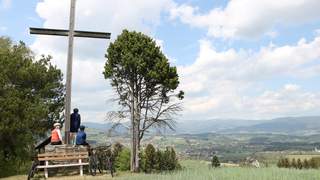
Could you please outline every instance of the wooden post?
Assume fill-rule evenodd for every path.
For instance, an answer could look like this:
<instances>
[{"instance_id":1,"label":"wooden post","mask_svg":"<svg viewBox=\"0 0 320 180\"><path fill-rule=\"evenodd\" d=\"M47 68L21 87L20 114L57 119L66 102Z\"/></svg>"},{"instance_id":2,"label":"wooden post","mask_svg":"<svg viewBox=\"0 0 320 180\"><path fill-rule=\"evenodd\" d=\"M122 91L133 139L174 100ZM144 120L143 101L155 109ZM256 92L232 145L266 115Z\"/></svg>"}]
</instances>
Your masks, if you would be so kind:
<instances>
[{"instance_id":1,"label":"wooden post","mask_svg":"<svg viewBox=\"0 0 320 180\"><path fill-rule=\"evenodd\" d=\"M46 168L44 168L45 178L48 178L48 169ZM46 160L45 163L46 166L48 166L48 160Z\"/></svg>"},{"instance_id":2,"label":"wooden post","mask_svg":"<svg viewBox=\"0 0 320 180\"><path fill-rule=\"evenodd\" d=\"M70 144L70 136L69 138L70 126L71 99L71 95L72 75L72 68L73 48L74 31L75 17L75 0L71 0L70 12L69 31L69 36L68 52L67 67L66 86L66 95L65 114L65 144Z\"/></svg>"},{"instance_id":3,"label":"wooden post","mask_svg":"<svg viewBox=\"0 0 320 180\"><path fill-rule=\"evenodd\" d=\"M83 176L83 165L80 165L80 176ZM79 159L79 164L82 164L82 159Z\"/></svg>"}]
</instances>

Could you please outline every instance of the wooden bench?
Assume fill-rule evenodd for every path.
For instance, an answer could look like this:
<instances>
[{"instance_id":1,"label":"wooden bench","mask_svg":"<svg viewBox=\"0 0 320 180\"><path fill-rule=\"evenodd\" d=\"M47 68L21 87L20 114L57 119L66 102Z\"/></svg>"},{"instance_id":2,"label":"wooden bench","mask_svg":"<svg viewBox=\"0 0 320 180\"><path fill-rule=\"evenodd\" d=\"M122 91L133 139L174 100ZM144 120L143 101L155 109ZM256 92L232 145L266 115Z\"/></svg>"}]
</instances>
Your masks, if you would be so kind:
<instances>
[{"instance_id":1,"label":"wooden bench","mask_svg":"<svg viewBox=\"0 0 320 180\"><path fill-rule=\"evenodd\" d=\"M38 154L38 159L39 163L44 162L44 165L40 165L36 167L39 169L44 169L45 177L46 178L48 178L48 169L51 168L68 167L72 167L79 166L80 168L80 176L83 176L83 166L88 165L89 165L88 160L88 152L80 151L76 152L47 152L42 154Z\"/></svg>"}]
</instances>

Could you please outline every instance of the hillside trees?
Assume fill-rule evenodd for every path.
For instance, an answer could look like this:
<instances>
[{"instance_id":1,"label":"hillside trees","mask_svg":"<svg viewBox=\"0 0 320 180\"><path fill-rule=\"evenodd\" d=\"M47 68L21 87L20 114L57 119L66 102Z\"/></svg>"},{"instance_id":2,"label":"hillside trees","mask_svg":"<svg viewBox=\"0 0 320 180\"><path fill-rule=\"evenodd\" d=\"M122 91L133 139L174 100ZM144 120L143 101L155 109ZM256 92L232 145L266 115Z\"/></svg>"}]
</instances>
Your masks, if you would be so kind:
<instances>
[{"instance_id":1,"label":"hillside trees","mask_svg":"<svg viewBox=\"0 0 320 180\"><path fill-rule=\"evenodd\" d=\"M152 146L154 145L148 144L145 150L144 157L145 158L144 169L145 172L150 173L154 168L156 161L156 151L154 147Z\"/></svg>"},{"instance_id":2,"label":"hillside trees","mask_svg":"<svg viewBox=\"0 0 320 180\"><path fill-rule=\"evenodd\" d=\"M211 160L211 166L217 168L215 167L220 167L220 162L217 156L215 155L214 155Z\"/></svg>"},{"instance_id":3,"label":"hillside trees","mask_svg":"<svg viewBox=\"0 0 320 180\"><path fill-rule=\"evenodd\" d=\"M32 53L22 41L15 45L9 38L0 37L0 166L1 172L0 176L4 176L11 173L18 168L12 168L10 165L18 167L17 163L22 163L30 158L30 153L33 145L37 139L43 136L52 125L52 121L61 120L61 112L63 111L64 97L64 87L62 83L62 72L50 63L51 56L45 57L44 55L41 59L36 60Z\"/></svg>"},{"instance_id":4,"label":"hillside trees","mask_svg":"<svg viewBox=\"0 0 320 180\"><path fill-rule=\"evenodd\" d=\"M183 99L184 95L183 91L175 92L179 84L179 78L176 67L170 66L168 60L157 45L153 39L141 33L124 30L109 47L106 55L107 61L105 65L103 74L106 79L110 79L112 86L118 95L117 101L121 105L122 110L118 112L112 112L119 115L120 119L126 119L130 118L131 146L131 164L130 162L131 171L139 172L139 159L140 143L146 132L151 128L167 128L174 129L174 122L172 118L181 108L178 100Z\"/></svg>"}]
</instances>

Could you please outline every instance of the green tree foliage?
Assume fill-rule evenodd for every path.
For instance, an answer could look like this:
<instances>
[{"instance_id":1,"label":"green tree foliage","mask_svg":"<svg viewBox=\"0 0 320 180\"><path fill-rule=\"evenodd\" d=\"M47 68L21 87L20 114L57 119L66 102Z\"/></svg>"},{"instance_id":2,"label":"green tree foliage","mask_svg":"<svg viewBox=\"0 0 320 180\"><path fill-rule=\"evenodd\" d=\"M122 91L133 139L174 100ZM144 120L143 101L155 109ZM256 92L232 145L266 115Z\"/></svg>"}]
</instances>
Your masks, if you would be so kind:
<instances>
[{"instance_id":1,"label":"green tree foliage","mask_svg":"<svg viewBox=\"0 0 320 180\"><path fill-rule=\"evenodd\" d=\"M168 127L174 130L174 122L172 117L176 112L181 110L180 105L175 99L183 99L184 95L183 91L175 92L179 84L179 79L176 67L170 66L169 61L161 51L160 48L153 39L141 33L124 30L108 48L106 57L107 61L104 68L104 77L111 80L111 84L119 96L118 102L122 106L121 117L125 118L130 116L131 122L132 145L131 150L131 171L139 171L139 162L140 141L149 128L163 128Z\"/></svg>"},{"instance_id":2,"label":"green tree foliage","mask_svg":"<svg viewBox=\"0 0 320 180\"><path fill-rule=\"evenodd\" d=\"M162 154L162 160L161 158L162 164L161 162L162 166L162 169L165 170L173 170L179 168L180 166L178 162L178 160L176 156L175 150L171 147L166 147L165 151Z\"/></svg>"},{"instance_id":3,"label":"green tree foliage","mask_svg":"<svg viewBox=\"0 0 320 180\"><path fill-rule=\"evenodd\" d=\"M127 148L123 148L118 155L116 159L115 165L117 170L123 171L127 171L130 170L130 150Z\"/></svg>"},{"instance_id":4,"label":"green tree foliage","mask_svg":"<svg viewBox=\"0 0 320 180\"><path fill-rule=\"evenodd\" d=\"M313 157L309 160L309 164L310 168L316 169L320 167L320 158L314 157Z\"/></svg>"},{"instance_id":5,"label":"green tree foliage","mask_svg":"<svg viewBox=\"0 0 320 180\"><path fill-rule=\"evenodd\" d=\"M290 162L288 158L285 158L284 161L283 167L288 168L291 166Z\"/></svg>"},{"instance_id":6,"label":"green tree foliage","mask_svg":"<svg viewBox=\"0 0 320 180\"><path fill-rule=\"evenodd\" d=\"M304 159L303 164L303 168L308 169L310 168L309 163L310 162L306 159Z\"/></svg>"},{"instance_id":7,"label":"green tree foliage","mask_svg":"<svg viewBox=\"0 0 320 180\"><path fill-rule=\"evenodd\" d=\"M297 168L297 163L295 158L294 157L291 161L290 166L292 168Z\"/></svg>"},{"instance_id":8,"label":"green tree foliage","mask_svg":"<svg viewBox=\"0 0 320 180\"><path fill-rule=\"evenodd\" d=\"M156 153L155 149L152 144L148 144L146 148L145 147L144 160L144 171L148 173L149 173L154 169L156 161Z\"/></svg>"},{"instance_id":9,"label":"green tree foliage","mask_svg":"<svg viewBox=\"0 0 320 180\"><path fill-rule=\"evenodd\" d=\"M155 162L156 160L155 166L154 166L157 171L163 171L165 169L165 165L163 160L164 154L161 150L157 149L156 153L155 154Z\"/></svg>"},{"instance_id":10,"label":"green tree foliage","mask_svg":"<svg viewBox=\"0 0 320 180\"><path fill-rule=\"evenodd\" d=\"M303 168L303 164L300 158L298 158L297 163L297 167L298 169L302 169Z\"/></svg>"},{"instance_id":11,"label":"green tree foliage","mask_svg":"<svg viewBox=\"0 0 320 180\"><path fill-rule=\"evenodd\" d=\"M277 167L282 168L284 167L284 158L280 158L282 159L279 159L277 163Z\"/></svg>"},{"instance_id":12,"label":"green tree foliage","mask_svg":"<svg viewBox=\"0 0 320 180\"><path fill-rule=\"evenodd\" d=\"M60 115L63 110L64 98L64 87L62 83L62 72L50 63L51 56L46 57L42 55L42 59L36 60L32 53L22 41L15 45L9 38L0 37L0 164L1 176L12 173L19 168L12 168L9 164L20 164L29 159L32 147L37 139L43 136L52 125L53 121L58 121L62 119Z\"/></svg>"},{"instance_id":13,"label":"green tree foliage","mask_svg":"<svg viewBox=\"0 0 320 180\"><path fill-rule=\"evenodd\" d=\"M117 157L118 155L123 149L124 148L122 144L118 142L115 143L115 145L114 143L112 147L113 151L113 156Z\"/></svg>"},{"instance_id":14,"label":"green tree foliage","mask_svg":"<svg viewBox=\"0 0 320 180\"><path fill-rule=\"evenodd\" d=\"M220 163L218 158L215 154L212 158L211 162L211 166L217 168L215 167L220 167Z\"/></svg>"},{"instance_id":15,"label":"green tree foliage","mask_svg":"<svg viewBox=\"0 0 320 180\"><path fill-rule=\"evenodd\" d=\"M320 158L316 157L314 157L310 159L305 159L302 161L301 159L297 159L297 161L294 157L291 161L291 164L288 158L282 158L278 161L277 166L280 168L285 167L283 168L288 168L305 169L310 169L308 168L318 169L320 166Z\"/></svg>"}]
</instances>

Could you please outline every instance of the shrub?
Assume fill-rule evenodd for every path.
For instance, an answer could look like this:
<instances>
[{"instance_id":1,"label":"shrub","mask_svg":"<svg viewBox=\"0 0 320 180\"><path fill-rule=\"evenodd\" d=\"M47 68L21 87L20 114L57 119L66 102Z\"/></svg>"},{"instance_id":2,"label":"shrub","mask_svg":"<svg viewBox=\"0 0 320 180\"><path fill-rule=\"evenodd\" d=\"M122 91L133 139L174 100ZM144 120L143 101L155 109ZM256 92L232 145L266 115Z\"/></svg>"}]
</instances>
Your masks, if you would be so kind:
<instances>
[{"instance_id":1,"label":"shrub","mask_svg":"<svg viewBox=\"0 0 320 180\"><path fill-rule=\"evenodd\" d=\"M278 160L280 161L277 162L277 167L282 168L284 167L284 159L282 158Z\"/></svg>"},{"instance_id":2,"label":"shrub","mask_svg":"<svg viewBox=\"0 0 320 180\"><path fill-rule=\"evenodd\" d=\"M297 167L298 169L302 169L303 165L301 159L300 161L300 157L297 161Z\"/></svg>"},{"instance_id":3,"label":"shrub","mask_svg":"<svg viewBox=\"0 0 320 180\"><path fill-rule=\"evenodd\" d=\"M291 168L297 168L297 163L295 159L296 158L293 158L290 165Z\"/></svg>"},{"instance_id":4,"label":"shrub","mask_svg":"<svg viewBox=\"0 0 320 180\"><path fill-rule=\"evenodd\" d=\"M155 154L155 164L154 169L158 171L171 170L180 169L181 167L176 156L175 150L173 148L169 147L167 147L165 151L162 151L158 149Z\"/></svg>"},{"instance_id":5,"label":"shrub","mask_svg":"<svg viewBox=\"0 0 320 180\"><path fill-rule=\"evenodd\" d=\"M320 164L320 158L316 157L312 157L309 161L309 167L312 168L316 169L319 168Z\"/></svg>"},{"instance_id":6,"label":"shrub","mask_svg":"<svg viewBox=\"0 0 320 180\"><path fill-rule=\"evenodd\" d=\"M113 153L114 156L117 157L119 153L123 150L124 147L121 143L117 142L116 143L112 145Z\"/></svg>"},{"instance_id":7,"label":"shrub","mask_svg":"<svg viewBox=\"0 0 320 180\"><path fill-rule=\"evenodd\" d=\"M130 150L127 148L123 148L118 155L116 159L115 165L117 170L124 171L130 170Z\"/></svg>"},{"instance_id":8,"label":"shrub","mask_svg":"<svg viewBox=\"0 0 320 180\"><path fill-rule=\"evenodd\" d=\"M306 159L304 159L303 164L303 168L307 169L311 166L309 166L309 161Z\"/></svg>"},{"instance_id":9,"label":"shrub","mask_svg":"<svg viewBox=\"0 0 320 180\"><path fill-rule=\"evenodd\" d=\"M284 161L284 165L283 163L284 166L282 167L289 168L290 167L290 163L288 158L285 158Z\"/></svg>"},{"instance_id":10,"label":"shrub","mask_svg":"<svg viewBox=\"0 0 320 180\"><path fill-rule=\"evenodd\" d=\"M148 144L144 152L145 152L144 154L144 158L141 158L141 160L143 159L144 161L145 162L141 163L145 165L141 167L143 167L145 172L149 173L150 172L154 169L156 161L156 152L154 147L152 146L154 145Z\"/></svg>"},{"instance_id":11,"label":"shrub","mask_svg":"<svg viewBox=\"0 0 320 180\"><path fill-rule=\"evenodd\" d=\"M220 163L218 158L215 154L212 158L211 162L211 166L216 168L217 167L221 166L220 165Z\"/></svg>"},{"instance_id":12,"label":"shrub","mask_svg":"<svg viewBox=\"0 0 320 180\"><path fill-rule=\"evenodd\" d=\"M158 149L155 154L155 163L156 161L154 168L159 171L163 171L165 167L164 160L163 161L163 156L164 156L162 151Z\"/></svg>"},{"instance_id":13,"label":"shrub","mask_svg":"<svg viewBox=\"0 0 320 180\"><path fill-rule=\"evenodd\" d=\"M170 147L167 147L163 154L163 158L165 167L164 170L172 170L176 169L179 165L178 166L178 161L176 157L176 154L174 149Z\"/></svg>"}]
</instances>

